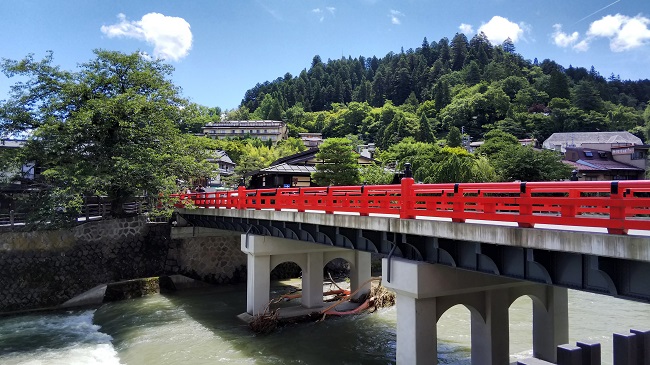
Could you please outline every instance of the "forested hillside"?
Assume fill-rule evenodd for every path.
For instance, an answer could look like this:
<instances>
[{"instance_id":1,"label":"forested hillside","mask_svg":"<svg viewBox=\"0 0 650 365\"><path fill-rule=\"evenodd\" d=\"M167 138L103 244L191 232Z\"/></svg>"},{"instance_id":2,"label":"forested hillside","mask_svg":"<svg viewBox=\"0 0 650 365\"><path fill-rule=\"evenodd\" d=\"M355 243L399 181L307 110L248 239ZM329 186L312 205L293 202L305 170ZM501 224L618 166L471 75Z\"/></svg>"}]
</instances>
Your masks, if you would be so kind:
<instances>
[{"instance_id":1,"label":"forested hillside","mask_svg":"<svg viewBox=\"0 0 650 365\"><path fill-rule=\"evenodd\" d=\"M447 38L429 43L425 37L420 47L386 55L382 58L372 57L344 58L323 62L318 55L313 58L310 68L295 76L288 73L273 81L259 84L247 91L240 107L228 114L228 119L282 119L288 122L294 135L302 131L322 131L325 137L341 137L352 134L367 142L373 142L385 149L409 136L425 143L445 137L451 127L461 128L475 140L480 139L490 130L497 129L522 138L535 138L542 141L554 132L627 130L647 141L650 116L650 80L621 80L614 74L604 77L593 68L562 66L551 60L527 60L515 51L515 45L507 39L503 44L493 45L482 32L469 40L464 34L457 33L450 42Z\"/></svg>"}]
</instances>

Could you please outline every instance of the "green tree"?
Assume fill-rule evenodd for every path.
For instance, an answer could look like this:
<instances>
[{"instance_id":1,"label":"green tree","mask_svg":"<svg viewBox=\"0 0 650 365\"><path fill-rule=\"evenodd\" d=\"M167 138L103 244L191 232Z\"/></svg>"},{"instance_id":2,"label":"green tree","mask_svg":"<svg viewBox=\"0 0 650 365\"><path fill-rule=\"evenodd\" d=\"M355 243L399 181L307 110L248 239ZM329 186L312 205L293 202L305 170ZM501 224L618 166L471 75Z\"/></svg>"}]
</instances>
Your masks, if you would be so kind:
<instances>
[{"instance_id":1,"label":"green tree","mask_svg":"<svg viewBox=\"0 0 650 365\"><path fill-rule=\"evenodd\" d=\"M567 77L564 73L558 70L554 69L550 74L550 76L547 93L551 99L554 98L559 98L570 99L570 91Z\"/></svg>"},{"instance_id":2,"label":"green tree","mask_svg":"<svg viewBox=\"0 0 650 365\"><path fill-rule=\"evenodd\" d=\"M327 138L319 148L319 152L315 156L321 163L316 165L316 172L312 173L312 179L316 184L321 186L338 185L357 185L359 182L359 169L357 157L350 140L343 138Z\"/></svg>"},{"instance_id":3,"label":"green tree","mask_svg":"<svg viewBox=\"0 0 650 365\"><path fill-rule=\"evenodd\" d=\"M485 134L484 139L484 143L477 149L477 153L484 154L489 157L493 156L499 153L503 150L512 146L518 146L519 144L517 137L504 131L500 129L495 129Z\"/></svg>"},{"instance_id":4,"label":"green tree","mask_svg":"<svg viewBox=\"0 0 650 365\"><path fill-rule=\"evenodd\" d=\"M371 164L371 165L360 166L360 178L363 183L370 185L381 185L390 184L393 178L393 173L387 170L383 166Z\"/></svg>"},{"instance_id":5,"label":"green tree","mask_svg":"<svg viewBox=\"0 0 650 365\"><path fill-rule=\"evenodd\" d=\"M515 47L514 43L510 37L508 37L502 44L502 45L504 52L506 52L510 54L514 54L515 52Z\"/></svg>"},{"instance_id":6,"label":"green tree","mask_svg":"<svg viewBox=\"0 0 650 365\"><path fill-rule=\"evenodd\" d=\"M575 106L586 111L601 111L603 108L603 101L601 97L599 92L593 83L590 81L583 80L578 83L574 89L573 97L572 99Z\"/></svg>"},{"instance_id":7,"label":"green tree","mask_svg":"<svg viewBox=\"0 0 650 365\"><path fill-rule=\"evenodd\" d=\"M420 123L418 137L418 141L423 142L433 142L435 139L431 126L431 124L425 113L422 113L420 119Z\"/></svg>"},{"instance_id":8,"label":"green tree","mask_svg":"<svg viewBox=\"0 0 650 365\"><path fill-rule=\"evenodd\" d=\"M221 109L218 107L211 108L193 103L192 103L186 107L183 119L179 121L179 128L186 133L194 133L198 134L203 132L203 128L206 124L220 121L221 117Z\"/></svg>"},{"instance_id":9,"label":"green tree","mask_svg":"<svg viewBox=\"0 0 650 365\"><path fill-rule=\"evenodd\" d=\"M453 126L449 128L449 132L447 135L447 146L450 147L460 147L462 144L462 138L460 130L457 127Z\"/></svg>"},{"instance_id":10,"label":"green tree","mask_svg":"<svg viewBox=\"0 0 650 365\"><path fill-rule=\"evenodd\" d=\"M442 159L438 162L432 164L418 172L423 176L423 182L428 183L452 183L475 182L490 182L499 180L495 170L484 156L475 156L471 154L464 149L459 147L446 147L441 150Z\"/></svg>"},{"instance_id":11,"label":"green tree","mask_svg":"<svg viewBox=\"0 0 650 365\"><path fill-rule=\"evenodd\" d=\"M451 42L451 69L454 71L459 71L464 67L466 58L467 57L469 44L466 36L462 33L456 33Z\"/></svg>"},{"instance_id":12,"label":"green tree","mask_svg":"<svg viewBox=\"0 0 650 365\"><path fill-rule=\"evenodd\" d=\"M558 152L550 150L536 151L529 146L513 145L506 147L490 159L503 181L549 181L565 179L569 178L571 170L570 166L561 162L562 157Z\"/></svg>"},{"instance_id":13,"label":"green tree","mask_svg":"<svg viewBox=\"0 0 650 365\"><path fill-rule=\"evenodd\" d=\"M84 195L106 195L111 203L111 215L117 217L125 215L123 204L136 196L147 194L154 196L176 192L178 180L190 181L211 175L211 166L205 161L212 146L212 140L181 133L179 126L184 119L193 117L186 112L188 102L180 97L179 90L169 79L173 68L158 61L150 61L138 53L129 54L100 50L96 50L94 59L80 65L77 72L64 71L52 64L52 53L39 62L30 55L21 61L5 60L1 67L6 76L18 76L27 80L13 85L9 100L0 103L0 134L27 133L29 137L19 157L23 161L34 161L42 170L36 212L31 222L53 225L64 225L79 212Z\"/></svg>"}]
</instances>

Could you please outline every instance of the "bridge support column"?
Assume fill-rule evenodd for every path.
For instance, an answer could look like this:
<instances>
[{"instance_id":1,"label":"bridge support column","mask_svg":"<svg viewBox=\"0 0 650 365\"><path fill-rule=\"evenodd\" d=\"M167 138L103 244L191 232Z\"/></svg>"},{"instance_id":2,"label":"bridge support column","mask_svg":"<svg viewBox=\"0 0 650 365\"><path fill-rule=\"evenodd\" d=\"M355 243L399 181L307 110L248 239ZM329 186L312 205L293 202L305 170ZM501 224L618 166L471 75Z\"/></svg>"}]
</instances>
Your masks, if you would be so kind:
<instances>
[{"instance_id":1,"label":"bridge support column","mask_svg":"<svg viewBox=\"0 0 650 365\"><path fill-rule=\"evenodd\" d=\"M540 359L551 362L556 362L557 351L556 347L569 342L568 334L569 330L568 311L568 293L566 288L550 286L543 286L546 295L546 303L542 303L541 301L533 300L533 356Z\"/></svg>"},{"instance_id":2,"label":"bridge support column","mask_svg":"<svg viewBox=\"0 0 650 365\"><path fill-rule=\"evenodd\" d=\"M270 265L271 259L270 255L260 255L256 256L252 255L248 255L247 260L247 312L252 315L255 315L263 313L270 300Z\"/></svg>"},{"instance_id":3,"label":"bridge support column","mask_svg":"<svg viewBox=\"0 0 650 365\"><path fill-rule=\"evenodd\" d=\"M307 264L302 273L302 295L301 302L303 307L310 308L317 308L323 306L323 252L306 253Z\"/></svg>"},{"instance_id":4,"label":"bridge support column","mask_svg":"<svg viewBox=\"0 0 650 365\"><path fill-rule=\"evenodd\" d=\"M267 236L245 235L241 235L241 250L248 255L247 262L247 313L252 315L263 313L270 300L270 271L279 264L285 262L294 262L299 265L302 271L302 294L301 303L302 307L318 309L323 306L323 268L325 263L334 258L342 258L351 263L353 276L357 278L352 281L353 291L359 280L366 281L370 276L370 254L361 253L348 249L301 241ZM367 273L363 274L365 268L367 268Z\"/></svg>"},{"instance_id":5,"label":"bridge support column","mask_svg":"<svg viewBox=\"0 0 650 365\"><path fill-rule=\"evenodd\" d=\"M479 295L483 297L485 308L484 318L478 310L471 310L471 356L473 364L499 364L503 363L503 359L509 359L509 314L508 310L510 305L508 291L496 289L485 291ZM480 359L478 362L473 359Z\"/></svg>"},{"instance_id":6,"label":"bridge support column","mask_svg":"<svg viewBox=\"0 0 650 365\"><path fill-rule=\"evenodd\" d=\"M430 364L432 359L437 359L437 339L436 314L436 298L428 298L418 299L408 295L398 294L396 298L397 320L397 339L398 343L396 356L398 364Z\"/></svg>"},{"instance_id":7,"label":"bridge support column","mask_svg":"<svg viewBox=\"0 0 650 365\"><path fill-rule=\"evenodd\" d=\"M566 292L549 286L443 266L405 260L397 258L390 261L392 276L388 277L388 260L384 259L382 265L383 277L383 285L397 293L397 364L430 364L437 355L437 321L448 309L458 304L465 305L471 312L471 342L472 364L477 365L509 364L509 319L508 310L511 303L521 295L531 295L536 297L541 306L534 310L536 314L534 336L549 336L534 343L534 352L540 354L542 359L550 358L547 348L552 343L555 352L555 346L568 341L568 330L566 318Z\"/></svg>"},{"instance_id":8,"label":"bridge support column","mask_svg":"<svg viewBox=\"0 0 650 365\"><path fill-rule=\"evenodd\" d=\"M371 254L367 252L357 251L353 251L354 255L350 271L350 286L351 292L360 289L353 297L355 299L370 292L371 284L369 281L371 277Z\"/></svg>"}]
</instances>

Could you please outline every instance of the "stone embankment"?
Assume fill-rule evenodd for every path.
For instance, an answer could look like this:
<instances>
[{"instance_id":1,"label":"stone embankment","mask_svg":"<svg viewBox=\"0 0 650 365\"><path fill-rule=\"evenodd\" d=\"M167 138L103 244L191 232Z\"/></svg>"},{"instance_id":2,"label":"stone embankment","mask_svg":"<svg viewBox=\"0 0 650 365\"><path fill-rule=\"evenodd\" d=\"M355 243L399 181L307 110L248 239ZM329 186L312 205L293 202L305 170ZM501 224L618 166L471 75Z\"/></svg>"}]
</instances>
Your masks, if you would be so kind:
<instances>
[{"instance_id":1,"label":"stone embankment","mask_svg":"<svg viewBox=\"0 0 650 365\"><path fill-rule=\"evenodd\" d=\"M210 238L194 238L171 240L170 235L170 225L166 223L149 223L142 217L90 222L67 230L0 233L0 313L58 306L74 297L103 284L171 274L183 274L206 282L219 284L245 281L246 275L245 265L247 257L240 250L240 237L234 235Z\"/></svg>"}]
</instances>

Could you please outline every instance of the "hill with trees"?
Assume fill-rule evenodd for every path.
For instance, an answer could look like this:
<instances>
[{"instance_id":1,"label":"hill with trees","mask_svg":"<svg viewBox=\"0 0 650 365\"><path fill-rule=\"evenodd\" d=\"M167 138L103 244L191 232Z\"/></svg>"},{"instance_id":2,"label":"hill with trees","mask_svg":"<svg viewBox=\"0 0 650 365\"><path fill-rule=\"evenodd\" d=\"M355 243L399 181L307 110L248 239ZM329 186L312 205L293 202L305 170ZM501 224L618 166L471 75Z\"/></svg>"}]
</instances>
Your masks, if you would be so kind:
<instances>
[{"instance_id":1,"label":"hill with trees","mask_svg":"<svg viewBox=\"0 0 650 365\"><path fill-rule=\"evenodd\" d=\"M527 60L517 53L511 40L494 46L482 32L469 39L463 33L458 33L450 40L444 37L437 42L423 41L420 47L396 53L391 52L382 58L372 57L343 58L324 62L318 55L314 57L309 68L294 76L289 73L270 82L259 83L246 92L239 108L228 113L228 119L282 119L289 123L292 132L323 132L324 137L357 136L367 142L373 142L385 149L409 136L424 143L445 137L452 127L462 128L472 139L477 140L491 130L497 129L514 135L519 138L535 138L542 141L555 132L629 131L645 140L648 136L650 88L650 80L622 80L613 74L605 78L592 67L564 67L551 60Z\"/></svg>"}]
</instances>

